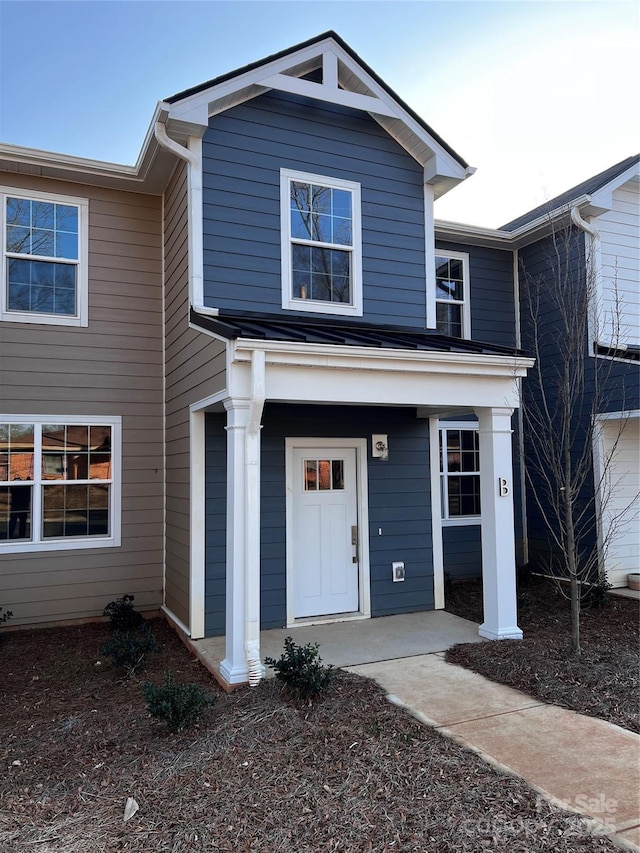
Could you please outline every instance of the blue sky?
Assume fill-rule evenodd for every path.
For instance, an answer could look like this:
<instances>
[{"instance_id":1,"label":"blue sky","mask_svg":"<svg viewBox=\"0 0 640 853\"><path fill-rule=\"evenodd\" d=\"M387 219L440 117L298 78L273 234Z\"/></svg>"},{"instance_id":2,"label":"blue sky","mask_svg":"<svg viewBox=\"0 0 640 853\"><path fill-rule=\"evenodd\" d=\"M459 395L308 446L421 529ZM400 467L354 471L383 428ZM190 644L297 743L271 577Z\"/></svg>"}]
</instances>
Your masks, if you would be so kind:
<instances>
[{"instance_id":1,"label":"blue sky","mask_svg":"<svg viewBox=\"0 0 640 853\"><path fill-rule=\"evenodd\" d=\"M639 76L640 6L634 1L474 2L315 0L140 1L11 2L0 0L0 141L120 163L134 163L157 100L334 28L376 72L478 171L470 180L437 202L437 217L495 227L640 149L640 120L636 93Z\"/></svg>"}]
</instances>

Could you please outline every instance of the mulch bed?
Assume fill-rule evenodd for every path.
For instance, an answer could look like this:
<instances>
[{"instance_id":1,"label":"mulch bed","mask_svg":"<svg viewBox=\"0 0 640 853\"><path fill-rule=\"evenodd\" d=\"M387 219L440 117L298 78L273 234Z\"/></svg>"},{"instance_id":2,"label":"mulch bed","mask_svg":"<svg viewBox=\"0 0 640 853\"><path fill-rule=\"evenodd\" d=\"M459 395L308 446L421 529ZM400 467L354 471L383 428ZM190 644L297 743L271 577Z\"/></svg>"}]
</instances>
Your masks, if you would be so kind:
<instances>
[{"instance_id":1,"label":"mulch bed","mask_svg":"<svg viewBox=\"0 0 640 853\"><path fill-rule=\"evenodd\" d=\"M582 654L577 657L570 649L570 604L554 582L532 576L519 588L519 623L524 635L524 640L458 645L446 652L446 660L469 668L495 681L517 688L545 701L614 723L635 732L640 732L640 608L637 600L612 595L605 606L583 609L580 618ZM452 584L446 602L447 611L476 622L482 622L482 581L465 581Z\"/></svg>"},{"instance_id":2,"label":"mulch bed","mask_svg":"<svg viewBox=\"0 0 640 853\"><path fill-rule=\"evenodd\" d=\"M528 851L615 851L608 839L589 836L580 820L545 803L522 782L500 772L390 704L375 683L342 672L321 700L312 706L295 706L282 695L275 680L225 695L164 622L154 622L161 649L128 681L98 653L110 630L105 624L8 633L0 640L0 760L0 850L4 853L112 853L215 853L219 851L281 853L428 851ZM147 714L139 685L146 680L161 684L165 668L170 666L177 680L203 684L218 697L196 727L174 735ZM126 823L122 818L128 796L135 798L140 810Z\"/></svg>"}]
</instances>

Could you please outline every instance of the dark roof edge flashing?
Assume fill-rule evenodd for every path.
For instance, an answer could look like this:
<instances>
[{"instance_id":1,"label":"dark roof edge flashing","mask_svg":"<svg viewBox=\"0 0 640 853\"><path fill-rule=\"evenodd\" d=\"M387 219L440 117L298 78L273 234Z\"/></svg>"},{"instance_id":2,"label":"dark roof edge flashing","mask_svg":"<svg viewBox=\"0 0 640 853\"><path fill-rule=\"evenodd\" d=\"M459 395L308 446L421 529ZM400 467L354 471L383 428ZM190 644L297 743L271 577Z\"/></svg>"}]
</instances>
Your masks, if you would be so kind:
<instances>
[{"instance_id":1,"label":"dark roof edge flashing","mask_svg":"<svg viewBox=\"0 0 640 853\"><path fill-rule=\"evenodd\" d=\"M218 316L202 315L191 307L190 320L193 325L229 340L240 338L305 342L300 340L299 331L307 328L312 335L315 330L321 335L324 331L332 337L326 341L326 345L340 345L334 338L342 332L344 336L343 346L368 346L372 349L390 347L387 339L397 337L398 342L394 348L417 350L415 343L408 338L419 340L424 345L424 349L432 351L495 355L516 357L526 355L522 350L490 343L441 335L423 328L384 325L346 319L306 317L283 317L278 315L249 312L233 312L221 310ZM377 345L360 343L356 340L349 341L350 334L357 337L358 333L380 338ZM297 336L287 337L286 329L298 332Z\"/></svg>"}]
</instances>

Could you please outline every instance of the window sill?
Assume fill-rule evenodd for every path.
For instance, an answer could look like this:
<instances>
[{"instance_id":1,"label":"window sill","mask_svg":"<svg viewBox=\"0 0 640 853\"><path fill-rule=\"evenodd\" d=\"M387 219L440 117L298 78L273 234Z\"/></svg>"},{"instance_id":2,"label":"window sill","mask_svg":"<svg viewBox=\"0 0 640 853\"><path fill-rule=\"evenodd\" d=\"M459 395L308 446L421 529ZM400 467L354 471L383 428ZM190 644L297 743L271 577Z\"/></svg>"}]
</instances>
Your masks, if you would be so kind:
<instances>
[{"instance_id":1,"label":"window sill","mask_svg":"<svg viewBox=\"0 0 640 853\"><path fill-rule=\"evenodd\" d=\"M46 552L73 550L87 550L100 548L117 547L121 546L121 541L113 537L89 537L82 539L53 539L37 543L24 540L5 540L0 543L0 554L14 554Z\"/></svg>"},{"instance_id":2,"label":"window sill","mask_svg":"<svg viewBox=\"0 0 640 853\"><path fill-rule=\"evenodd\" d=\"M442 526L445 527L468 526L481 525L482 521L480 516L468 516L464 517L441 519Z\"/></svg>"},{"instance_id":3,"label":"window sill","mask_svg":"<svg viewBox=\"0 0 640 853\"><path fill-rule=\"evenodd\" d=\"M4 311L0 315L0 320L5 322L28 323L34 325L52 325L70 327L80 327L87 326L88 322L85 318L74 316L54 315L23 312L25 313Z\"/></svg>"},{"instance_id":4,"label":"window sill","mask_svg":"<svg viewBox=\"0 0 640 853\"><path fill-rule=\"evenodd\" d=\"M311 313L319 313L329 315L352 316L360 317L363 315L362 308L356 305L347 305L340 303L316 302L312 300L296 300L292 299L287 303L283 305L283 309L291 311Z\"/></svg>"}]
</instances>

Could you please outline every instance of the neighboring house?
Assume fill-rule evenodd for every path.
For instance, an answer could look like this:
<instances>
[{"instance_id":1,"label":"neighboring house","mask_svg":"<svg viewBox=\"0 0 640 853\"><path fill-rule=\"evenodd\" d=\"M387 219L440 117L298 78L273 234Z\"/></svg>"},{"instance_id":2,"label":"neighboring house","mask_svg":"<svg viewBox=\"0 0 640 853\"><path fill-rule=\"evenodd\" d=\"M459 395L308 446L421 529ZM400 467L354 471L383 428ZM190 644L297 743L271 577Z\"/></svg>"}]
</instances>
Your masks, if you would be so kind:
<instances>
[{"instance_id":1,"label":"neighboring house","mask_svg":"<svg viewBox=\"0 0 640 853\"><path fill-rule=\"evenodd\" d=\"M547 390L554 387L557 364L565 360L565 343L556 332L562 325L552 295L561 270L564 288L577 287L574 310L581 327L575 329L586 380L570 427L577 440L574 445L574 466L584 448L589 468L584 486L574 498L581 529L581 551L586 558L592 548L613 587L627 586L627 575L640 569L640 158L634 155L502 227L507 231L518 234L524 229L536 238L519 243L522 338L524 350L532 353L538 337L542 378ZM532 477L527 489L528 558L534 566L553 570L555 549L549 547L552 537L543 517L550 518L542 474L534 463L535 448L525 433L523 460ZM539 311L532 310L526 292L533 286L549 296ZM537 397L537 382L527 380L527 393ZM583 312L580 307L580 293L588 298ZM538 332L533 329L537 318Z\"/></svg>"},{"instance_id":2,"label":"neighboring house","mask_svg":"<svg viewBox=\"0 0 640 853\"><path fill-rule=\"evenodd\" d=\"M241 683L260 668L259 629L443 608L445 576L484 575L485 618L479 632L488 638L518 637L514 556L525 552L519 464L512 470L512 437L521 381L533 361L520 353L513 234L434 221L434 201L474 171L333 32L160 102L136 167L127 167L8 146L0 148L3 247L0 402L0 503L1 605L13 609L15 625L97 616L108 601L127 592L146 610L159 607L192 638L224 633L227 647L220 674L229 683Z\"/></svg>"}]
</instances>

